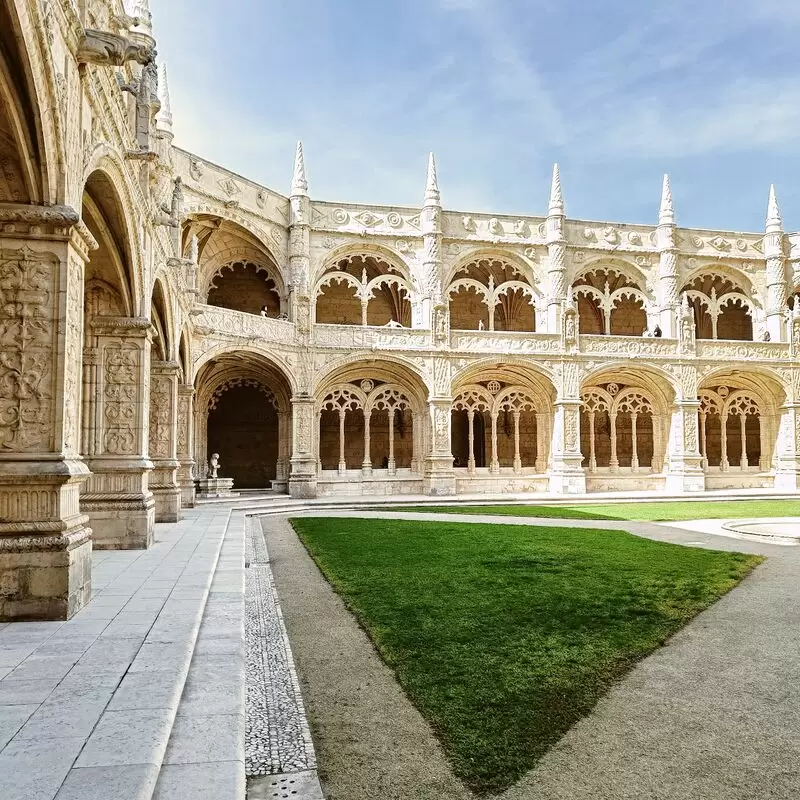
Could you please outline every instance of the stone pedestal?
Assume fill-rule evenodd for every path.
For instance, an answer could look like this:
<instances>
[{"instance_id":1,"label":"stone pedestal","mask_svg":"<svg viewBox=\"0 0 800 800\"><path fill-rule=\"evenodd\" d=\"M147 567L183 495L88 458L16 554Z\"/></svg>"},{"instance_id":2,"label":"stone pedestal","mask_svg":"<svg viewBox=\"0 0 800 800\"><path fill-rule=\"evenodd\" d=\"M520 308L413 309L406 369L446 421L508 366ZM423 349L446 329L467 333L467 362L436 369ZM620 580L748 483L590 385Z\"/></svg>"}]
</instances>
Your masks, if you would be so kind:
<instances>
[{"instance_id":1,"label":"stone pedestal","mask_svg":"<svg viewBox=\"0 0 800 800\"><path fill-rule=\"evenodd\" d=\"M800 490L800 404L789 401L781 407L778 434L777 462L774 481L774 489L794 491Z\"/></svg>"},{"instance_id":2,"label":"stone pedestal","mask_svg":"<svg viewBox=\"0 0 800 800\"><path fill-rule=\"evenodd\" d=\"M232 491L234 481L230 478L207 478L199 481L199 498L203 499L214 498L239 497L238 493Z\"/></svg>"}]
</instances>

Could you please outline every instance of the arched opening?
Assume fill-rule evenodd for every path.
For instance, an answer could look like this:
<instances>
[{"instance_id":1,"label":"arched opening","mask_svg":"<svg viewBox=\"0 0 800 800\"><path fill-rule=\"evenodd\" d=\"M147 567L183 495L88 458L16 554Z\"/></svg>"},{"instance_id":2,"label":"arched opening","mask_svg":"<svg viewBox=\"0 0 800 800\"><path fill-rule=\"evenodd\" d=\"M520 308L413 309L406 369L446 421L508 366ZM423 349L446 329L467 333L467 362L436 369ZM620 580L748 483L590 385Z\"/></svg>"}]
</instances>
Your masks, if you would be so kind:
<instances>
[{"instance_id":1,"label":"arched opening","mask_svg":"<svg viewBox=\"0 0 800 800\"><path fill-rule=\"evenodd\" d=\"M23 38L7 4L0 4L0 202L27 203L42 203L46 198L46 172L43 153L40 148L41 139L38 124L37 106L30 88L24 53L20 52L19 43Z\"/></svg>"},{"instance_id":2,"label":"arched opening","mask_svg":"<svg viewBox=\"0 0 800 800\"><path fill-rule=\"evenodd\" d=\"M462 481L469 478L489 478L502 475L521 476L543 475L547 468L552 427L552 408L554 389L547 378L524 367L509 365L474 369L462 376L454 391L451 415L451 445L455 468Z\"/></svg>"},{"instance_id":3,"label":"arched opening","mask_svg":"<svg viewBox=\"0 0 800 800\"><path fill-rule=\"evenodd\" d=\"M319 324L407 327L411 327L411 288L399 268L376 256L370 255L351 255L338 261L323 273L316 288L315 321Z\"/></svg>"},{"instance_id":4,"label":"arched opening","mask_svg":"<svg viewBox=\"0 0 800 800\"><path fill-rule=\"evenodd\" d=\"M647 311L647 297L635 281L622 272L612 267L598 268L583 273L573 284L574 295L577 299L580 333L597 335L641 336L648 328Z\"/></svg>"},{"instance_id":5,"label":"arched opening","mask_svg":"<svg viewBox=\"0 0 800 800\"><path fill-rule=\"evenodd\" d=\"M371 363L349 365L328 376L317 391L317 446L319 474L318 485L323 494L345 490L354 481L368 481L360 489L366 493L398 493L418 491L421 485L421 467L427 435L424 423L426 419L426 390L421 380L407 369L396 364Z\"/></svg>"},{"instance_id":6,"label":"arched opening","mask_svg":"<svg viewBox=\"0 0 800 800\"><path fill-rule=\"evenodd\" d=\"M195 451L196 473L201 480L208 474L208 463L212 454L218 454L220 465L219 477L233 478L235 489L267 489L286 490L291 452L291 392L287 378L278 367L260 356L248 353L229 353L214 358L202 367L195 382Z\"/></svg>"},{"instance_id":7,"label":"arched opening","mask_svg":"<svg viewBox=\"0 0 800 800\"><path fill-rule=\"evenodd\" d=\"M511 263L497 258L481 258L466 264L457 270L447 289L450 311L450 327L457 330L524 331L532 332L536 330L536 304L537 296L531 283L518 267Z\"/></svg>"},{"instance_id":8,"label":"arched opening","mask_svg":"<svg viewBox=\"0 0 800 800\"><path fill-rule=\"evenodd\" d=\"M615 488L617 483L603 483L602 479L617 475L621 479L628 475L660 475L664 467L674 393L672 387L660 376L639 370L619 369L603 372L590 379L581 389L580 441L584 470L602 488ZM625 488L624 482L618 485Z\"/></svg>"},{"instance_id":9,"label":"arched opening","mask_svg":"<svg viewBox=\"0 0 800 800\"><path fill-rule=\"evenodd\" d=\"M268 247L249 231L231 221L210 215L193 215L184 226L182 236L183 250L187 257L195 253L197 258L197 283L200 294L209 305L247 313L278 317L288 312L287 293L281 273Z\"/></svg>"},{"instance_id":10,"label":"arched opening","mask_svg":"<svg viewBox=\"0 0 800 800\"><path fill-rule=\"evenodd\" d=\"M687 296L694 315L696 339L721 339L745 341L752 341L754 332L752 314L753 310L751 301L742 286L727 276L711 273L705 273L697 276L684 286L682 290Z\"/></svg>"},{"instance_id":11,"label":"arched opening","mask_svg":"<svg viewBox=\"0 0 800 800\"><path fill-rule=\"evenodd\" d=\"M235 261L222 267L212 279L207 300L209 305L277 318L281 313L281 301L274 278L270 276L267 269L249 261Z\"/></svg>"}]
</instances>

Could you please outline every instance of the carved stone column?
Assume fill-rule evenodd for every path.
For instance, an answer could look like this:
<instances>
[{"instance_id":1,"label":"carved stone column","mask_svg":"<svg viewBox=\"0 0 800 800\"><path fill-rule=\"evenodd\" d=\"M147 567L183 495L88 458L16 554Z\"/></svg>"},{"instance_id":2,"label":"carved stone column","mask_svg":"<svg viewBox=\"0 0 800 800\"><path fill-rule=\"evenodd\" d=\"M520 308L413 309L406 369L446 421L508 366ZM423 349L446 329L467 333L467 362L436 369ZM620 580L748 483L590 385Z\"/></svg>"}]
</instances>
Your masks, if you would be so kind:
<instances>
[{"instance_id":1,"label":"carved stone column","mask_svg":"<svg viewBox=\"0 0 800 800\"><path fill-rule=\"evenodd\" d=\"M670 184L668 176L664 175L658 225L656 231L657 243L660 254L657 293L659 313L659 325L665 338L676 338L677 312L679 300L677 247L675 237L675 218Z\"/></svg>"},{"instance_id":2,"label":"carved stone column","mask_svg":"<svg viewBox=\"0 0 800 800\"><path fill-rule=\"evenodd\" d=\"M676 401L673 407L670 426L669 445L666 482L667 491L682 492L704 491L705 487L705 477L703 469L703 459L700 450L699 421L698 414L700 407L700 401L695 399L684 399Z\"/></svg>"},{"instance_id":3,"label":"carved stone column","mask_svg":"<svg viewBox=\"0 0 800 800\"><path fill-rule=\"evenodd\" d=\"M94 241L78 222L78 215L71 208L0 205L0 621L31 619L67 619L81 609L91 596L91 531L79 505L79 491L89 472L79 456L80 377L84 265Z\"/></svg>"},{"instance_id":4,"label":"carved stone column","mask_svg":"<svg viewBox=\"0 0 800 800\"><path fill-rule=\"evenodd\" d=\"M777 434L777 459L774 488L796 491L800 488L800 402L790 398L780 409L780 415Z\"/></svg>"},{"instance_id":5,"label":"carved stone column","mask_svg":"<svg viewBox=\"0 0 800 800\"><path fill-rule=\"evenodd\" d=\"M451 441L451 419L452 397L436 397L429 402L429 422L431 426L431 449L425 461L425 469L423 487L425 494L436 496L454 495L456 491Z\"/></svg>"},{"instance_id":6,"label":"carved stone column","mask_svg":"<svg viewBox=\"0 0 800 800\"><path fill-rule=\"evenodd\" d=\"M176 522L180 519L181 491L177 478L177 471L181 464L177 456L178 418L178 380L181 366L174 362L160 362L153 361L151 365L149 431L149 455L155 467L149 477L148 485L153 494L155 505L155 521L160 522Z\"/></svg>"},{"instance_id":7,"label":"carved stone column","mask_svg":"<svg viewBox=\"0 0 800 800\"><path fill-rule=\"evenodd\" d=\"M580 398L558 398L554 405L553 431L551 448L552 460L549 491L560 494L576 494L585 493L586 489L585 475L582 466L583 459L580 448Z\"/></svg>"},{"instance_id":8,"label":"carved stone column","mask_svg":"<svg viewBox=\"0 0 800 800\"><path fill-rule=\"evenodd\" d=\"M773 186L770 190L765 236L763 242L763 249L766 262L765 278L766 288L765 308L766 314L766 327L772 341L786 341L786 306L787 284L783 226Z\"/></svg>"},{"instance_id":9,"label":"carved stone column","mask_svg":"<svg viewBox=\"0 0 800 800\"><path fill-rule=\"evenodd\" d=\"M314 397L308 396L297 396L292 398L292 442L291 473L289 479L289 492L292 497L301 498L312 498L317 496L317 470L318 458L314 444L316 439L314 432L316 417Z\"/></svg>"},{"instance_id":10,"label":"carved stone column","mask_svg":"<svg viewBox=\"0 0 800 800\"><path fill-rule=\"evenodd\" d=\"M92 322L88 345L98 352L94 385L88 387L94 400L93 429L87 437L91 447L84 454L92 475L81 493L81 509L89 514L95 547L102 549L132 549L149 547L153 542L154 500L147 483L153 465L148 456L151 323L146 318L98 317Z\"/></svg>"},{"instance_id":11,"label":"carved stone column","mask_svg":"<svg viewBox=\"0 0 800 800\"><path fill-rule=\"evenodd\" d=\"M547 333L559 333L561 328L562 303L567 297L566 262L566 249L567 243L564 231L565 217L563 196L558 165L554 165L548 214L546 222L546 241L548 246L547 285Z\"/></svg>"},{"instance_id":12,"label":"carved stone column","mask_svg":"<svg viewBox=\"0 0 800 800\"><path fill-rule=\"evenodd\" d=\"M181 507L190 508L195 507L195 487L194 476L195 462L193 457L194 447L193 439L194 435L193 425L194 419L194 399L195 391L192 385L178 385L177 454L179 465L177 478L181 499Z\"/></svg>"}]
</instances>

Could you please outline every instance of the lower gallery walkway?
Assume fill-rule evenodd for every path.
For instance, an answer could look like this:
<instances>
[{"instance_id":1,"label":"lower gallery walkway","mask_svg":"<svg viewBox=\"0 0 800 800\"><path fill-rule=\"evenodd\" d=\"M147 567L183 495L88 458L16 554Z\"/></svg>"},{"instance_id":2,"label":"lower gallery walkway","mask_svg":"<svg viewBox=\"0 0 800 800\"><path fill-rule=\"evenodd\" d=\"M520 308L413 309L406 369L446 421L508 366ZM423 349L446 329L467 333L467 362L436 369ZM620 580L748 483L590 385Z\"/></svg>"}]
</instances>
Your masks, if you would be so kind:
<instances>
[{"instance_id":1,"label":"lower gallery walkway","mask_svg":"<svg viewBox=\"0 0 800 800\"><path fill-rule=\"evenodd\" d=\"M68 623L17 623L0 626L0 799L5 800L173 800L241 800L245 795L245 674L248 682L248 714L258 702L268 747L259 746L250 723L247 758L252 800L288 793L297 800L318 800L314 745L327 797L346 800L468 797L450 774L428 727L400 691L362 632L320 575L281 514L246 523L246 507L215 504L188 511L180 523L156 526L157 544L149 551L95 552L93 601ZM554 748L532 772L504 795L504 800L578 798L682 800L687 797L715 800L794 797L800 787L796 766L800 758L800 630L797 598L800 582L800 548L743 541L671 525L581 520L580 526L619 527L641 535L696 546L764 553L770 558L751 577L642 663ZM573 521L468 516L462 521L573 526ZM410 516L399 512L317 510L311 502L305 513L384 517ZM244 625L246 573L248 636L246 670ZM299 680L304 695L286 712ZM261 667L253 671L253 647L261 648ZM309 715L312 746L302 713L303 702ZM329 702L338 691L347 702Z\"/></svg>"}]
</instances>

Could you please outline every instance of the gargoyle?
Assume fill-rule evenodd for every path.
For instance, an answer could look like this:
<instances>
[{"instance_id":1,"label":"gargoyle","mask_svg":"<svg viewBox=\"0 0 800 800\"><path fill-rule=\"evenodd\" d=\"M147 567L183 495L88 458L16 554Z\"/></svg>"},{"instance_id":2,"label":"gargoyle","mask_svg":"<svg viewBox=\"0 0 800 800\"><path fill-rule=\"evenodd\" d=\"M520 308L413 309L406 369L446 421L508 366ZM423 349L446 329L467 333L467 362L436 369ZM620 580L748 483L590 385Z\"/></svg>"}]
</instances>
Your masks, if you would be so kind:
<instances>
[{"instance_id":1,"label":"gargoyle","mask_svg":"<svg viewBox=\"0 0 800 800\"><path fill-rule=\"evenodd\" d=\"M90 63L102 66L122 66L131 60L143 65L147 65L153 62L156 56L156 50L150 45L136 44L126 37L108 32L92 29L85 29L84 37L76 55L79 64L86 64Z\"/></svg>"}]
</instances>

